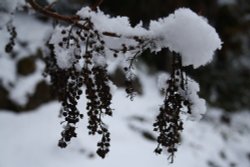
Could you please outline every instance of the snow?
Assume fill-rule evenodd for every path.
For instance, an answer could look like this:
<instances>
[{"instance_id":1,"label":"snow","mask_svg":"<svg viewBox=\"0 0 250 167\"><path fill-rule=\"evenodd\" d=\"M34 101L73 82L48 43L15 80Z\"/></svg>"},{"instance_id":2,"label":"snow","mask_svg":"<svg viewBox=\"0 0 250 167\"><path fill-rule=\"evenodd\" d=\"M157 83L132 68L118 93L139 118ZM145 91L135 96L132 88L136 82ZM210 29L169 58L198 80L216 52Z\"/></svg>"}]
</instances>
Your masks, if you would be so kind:
<instances>
[{"instance_id":1,"label":"snow","mask_svg":"<svg viewBox=\"0 0 250 167\"><path fill-rule=\"evenodd\" d=\"M22 42L27 44L27 46L21 46L17 41L14 47L14 51L17 55L13 58L5 52L5 46L9 38L9 34L6 29L6 27L0 30L0 38L3 40L0 40L0 68L1 66L0 75L4 88L8 90L10 99L20 105L25 105L27 102L29 97L28 96L33 94L35 90L36 84L40 81L44 79L42 75L41 75L44 69L44 63L40 60L36 60L36 71L32 75L26 76L19 76L17 73L17 62L21 59L36 54L38 49L42 47L45 44L47 35L52 31L52 27L47 24L42 23L34 18L33 16L25 15L21 13L13 17L13 23L16 27L17 35L18 40Z\"/></svg>"},{"instance_id":2,"label":"snow","mask_svg":"<svg viewBox=\"0 0 250 167\"><path fill-rule=\"evenodd\" d=\"M9 88L10 88L10 83L14 83L16 78L16 67L15 69L16 64L10 57L6 57L2 58L0 56L0 66L1 68L0 73L0 77L2 81L1 81L4 87Z\"/></svg>"},{"instance_id":3,"label":"snow","mask_svg":"<svg viewBox=\"0 0 250 167\"><path fill-rule=\"evenodd\" d=\"M81 49L74 46L73 43L71 44L70 42L74 42L70 40L68 42L68 32L72 30L72 34L70 35L74 35L75 32L74 31L70 26L66 27L60 26L56 26L49 41L49 44L53 44L54 48L54 52L56 56L57 65L62 69L66 69L70 68L75 61L75 55L82 55L82 54L85 50L85 44L82 44L81 47L82 47ZM62 35L62 31L67 31L67 35ZM82 64L78 64L80 69L81 66L82 68ZM67 37L67 41L62 40ZM59 43L63 44L60 47Z\"/></svg>"},{"instance_id":4,"label":"snow","mask_svg":"<svg viewBox=\"0 0 250 167\"><path fill-rule=\"evenodd\" d=\"M0 11L2 12L11 13L16 9L17 5L17 0L10 0L12 1L8 0L1 0L0 3Z\"/></svg>"},{"instance_id":5,"label":"snow","mask_svg":"<svg viewBox=\"0 0 250 167\"><path fill-rule=\"evenodd\" d=\"M43 23L39 21L34 17L30 15L28 15L21 13L16 14L13 19L13 24L16 28L17 34L17 38L20 42L25 43L27 43L27 46L20 46L18 42L14 47L14 51L18 52L17 59L17 60L21 59L37 52L37 49L42 47L46 42L46 40L51 32L52 31L52 27L50 25ZM9 36L10 36L5 27L4 29L0 29L0 38L5 40L0 40L0 57L3 57L8 56L5 52L5 46L7 43Z\"/></svg>"},{"instance_id":6,"label":"snow","mask_svg":"<svg viewBox=\"0 0 250 167\"><path fill-rule=\"evenodd\" d=\"M165 91L167 90L165 90L167 85L167 81L169 78L169 74L165 73L166 72L162 72L160 73L159 73L157 77L158 77L157 85L159 90L162 91L162 90Z\"/></svg>"},{"instance_id":7,"label":"snow","mask_svg":"<svg viewBox=\"0 0 250 167\"><path fill-rule=\"evenodd\" d=\"M23 42L27 43L27 47L19 46L21 45L16 45L14 48L19 54L16 59L20 59L36 53L38 48L42 49L47 41L52 31L52 26L47 23L42 22L38 20L33 16L20 13L14 17L13 23L16 27L17 34L17 38L21 40Z\"/></svg>"},{"instance_id":8,"label":"snow","mask_svg":"<svg viewBox=\"0 0 250 167\"><path fill-rule=\"evenodd\" d=\"M134 166L155 167L153 166L163 167L168 166L169 162L166 155L157 156L153 153L156 143L142 137L141 131L152 132L152 124L156 115L158 114L158 104L164 99L156 91L152 91L156 86L156 77L147 78L144 74L141 78L145 92L143 96L136 97L133 102L126 98L123 90L118 89L114 95L113 106L115 109L113 117L105 120L108 124L111 132L111 151L104 160L96 156L89 158L95 151L98 137L88 136L86 126L87 121L86 116L77 127L78 137L71 141L70 145L64 149L57 148L57 142L60 137L60 131L62 130L58 116L60 105L55 102L49 103L32 112L20 114L14 114L8 111L0 111L0 122L1 140L0 145L1 149L0 156L0 165L4 167L25 167L29 166L44 167L52 167L56 166L65 167L72 166L77 167L88 166L86 167L105 166L117 166L121 167ZM246 154L250 152L249 144L250 132L250 126L249 121L250 117L250 113L246 111L229 115L231 122L230 126L226 124L221 123L220 118L224 112L218 109L209 109L209 111L203 120L199 122L194 122L186 121L184 124L185 128L183 132L182 142L175 157L175 162L170 166L175 167L191 166L189 167L211 167L211 163L221 167L227 167L233 164L242 167L248 167L250 164ZM84 111L85 104L85 100L83 96L78 107ZM145 121L137 121L134 117L141 117ZM221 157L222 151L226 158Z\"/></svg>"},{"instance_id":9,"label":"snow","mask_svg":"<svg viewBox=\"0 0 250 167\"><path fill-rule=\"evenodd\" d=\"M198 92L199 94L200 88L200 87L198 83L192 79L190 78L186 79L188 80L187 88L187 92L183 93L184 97L186 96L187 99L191 101L192 105L191 106L191 115L188 116L188 119L194 121L200 120L204 114L205 114L207 109L205 100L199 97Z\"/></svg>"},{"instance_id":10,"label":"snow","mask_svg":"<svg viewBox=\"0 0 250 167\"><path fill-rule=\"evenodd\" d=\"M1 22L0 23L0 31L11 19L11 15L7 13L4 13L0 12L0 18Z\"/></svg>"},{"instance_id":11,"label":"snow","mask_svg":"<svg viewBox=\"0 0 250 167\"><path fill-rule=\"evenodd\" d=\"M67 69L71 67L71 66L74 61L73 55L74 56L72 53L72 50L68 49L67 50L63 49L56 49L55 52L57 56L56 58L58 66L63 69Z\"/></svg>"},{"instance_id":12,"label":"snow","mask_svg":"<svg viewBox=\"0 0 250 167\"><path fill-rule=\"evenodd\" d=\"M138 26L132 27L129 21L129 18L125 16L120 16L112 17L109 15L105 14L99 9L97 9L97 12L93 11L88 7L84 7L76 13L83 19L88 18L94 23L94 28L98 30L100 33L105 32L114 32L118 34L118 35L131 36L135 36L135 35L139 36L144 35L147 31L142 26L142 24L140 24L136 25Z\"/></svg>"},{"instance_id":13,"label":"snow","mask_svg":"<svg viewBox=\"0 0 250 167\"><path fill-rule=\"evenodd\" d=\"M202 65L206 65L207 63L211 62L215 51L221 48L222 43L217 33L213 27L208 24L207 20L203 17L198 15L189 9L185 8L181 8L177 9L174 13L166 17L151 21L148 29L143 28L141 23L132 28L127 17L123 17L119 16L115 17L110 17L109 15L105 15L102 11L98 10L97 12L91 11L91 8L85 7L76 13L83 19L90 19L93 24L95 29L100 33L105 32L114 32L121 37L120 38L110 37L106 37L104 38L109 48L119 48L123 42L127 46L131 46L136 45L132 37L135 36L141 37L146 40L150 41L143 49L150 48L152 52L157 52L164 48L169 48L170 50L181 54L183 61L183 66L193 65L194 68L197 68ZM134 56L134 53L130 54Z\"/></svg>"},{"instance_id":14,"label":"snow","mask_svg":"<svg viewBox=\"0 0 250 167\"><path fill-rule=\"evenodd\" d=\"M25 4L25 0L1 0L0 3L0 21L1 19L0 25L0 29L7 24L5 23L8 23L12 18L12 14L16 12L14 11L19 7L24 5Z\"/></svg>"},{"instance_id":15,"label":"snow","mask_svg":"<svg viewBox=\"0 0 250 167\"><path fill-rule=\"evenodd\" d=\"M41 75L43 72L45 67L44 62L40 61L42 60L37 60L36 63L36 71L30 75L26 76L27 77L19 76L18 79L17 83L14 86L13 88L9 89L9 97L12 101L21 106L25 106L25 104L27 104L29 100L29 96L31 96L35 91L35 89L37 85L40 81L44 80L43 76Z\"/></svg>"},{"instance_id":16,"label":"snow","mask_svg":"<svg viewBox=\"0 0 250 167\"><path fill-rule=\"evenodd\" d=\"M94 62L96 66L103 67L105 67L107 65L106 60L107 59L103 56L101 55L97 56L97 55L93 57L93 62Z\"/></svg>"},{"instance_id":17,"label":"snow","mask_svg":"<svg viewBox=\"0 0 250 167\"><path fill-rule=\"evenodd\" d=\"M206 19L200 16L193 12L189 9L185 8L178 9L172 14L167 17L160 19L156 21L151 21L149 29L155 39L156 37L156 51L158 51L165 47L170 49L170 50L181 54L184 66L193 65L194 68L204 65L208 63L212 60L215 50L220 49L222 43L218 35L213 27L208 24Z\"/></svg>"}]
</instances>

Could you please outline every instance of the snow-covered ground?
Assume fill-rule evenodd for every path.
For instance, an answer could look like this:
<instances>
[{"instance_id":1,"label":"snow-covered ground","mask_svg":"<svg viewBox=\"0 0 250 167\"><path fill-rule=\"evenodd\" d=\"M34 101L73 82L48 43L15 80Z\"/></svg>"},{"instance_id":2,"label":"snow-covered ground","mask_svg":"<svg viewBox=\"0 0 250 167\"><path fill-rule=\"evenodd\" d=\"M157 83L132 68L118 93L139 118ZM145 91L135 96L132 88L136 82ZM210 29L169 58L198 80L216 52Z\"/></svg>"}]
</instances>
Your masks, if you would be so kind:
<instances>
[{"instance_id":1,"label":"snow-covered ground","mask_svg":"<svg viewBox=\"0 0 250 167\"><path fill-rule=\"evenodd\" d=\"M34 111L17 115L7 111L0 111L0 167L83 167L81 166L90 167L104 166L111 167L126 167L130 166L145 167L167 167L169 163L167 155L162 155L158 156L153 153L156 143L152 140L147 139L143 136L157 135L152 132L152 124L158 112L158 108L163 99L156 90L156 78L152 77L141 76L141 80L144 85L144 95L136 97L132 102L126 98L124 91L119 89L115 92L113 100L114 116L105 120L109 124L111 135L111 151L104 160L95 155L96 144L99 139L98 137L89 136L86 127L87 118L80 122L77 129L78 133L78 137L73 139L68 147L64 149L57 147L57 142L60 137L61 128L60 121L63 121L57 116L60 106L57 102L53 102L46 104ZM246 111L229 115L229 119L221 119L223 112L217 109L209 109L205 117L200 122L186 122L181 144L176 155L174 163L169 166L177 167L250 167L250 149L249 145L250 139L250 113ZM84 113L85 103L84 96L80 101L79 107Z\"/></svg>"}]
</instances>

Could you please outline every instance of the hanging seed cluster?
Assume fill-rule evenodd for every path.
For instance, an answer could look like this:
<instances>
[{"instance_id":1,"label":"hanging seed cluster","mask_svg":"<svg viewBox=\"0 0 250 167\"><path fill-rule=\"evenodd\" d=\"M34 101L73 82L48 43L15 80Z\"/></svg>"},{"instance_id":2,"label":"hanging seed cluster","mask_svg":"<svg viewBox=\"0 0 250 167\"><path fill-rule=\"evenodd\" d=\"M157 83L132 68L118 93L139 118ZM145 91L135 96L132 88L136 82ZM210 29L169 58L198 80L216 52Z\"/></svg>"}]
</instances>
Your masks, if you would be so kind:
<instances>
[{"instance_id":1,"label":"hanging seed cluster","mask_svg":"<svg viewBox=\"0 0 250 167\"><path fill-rule=\"evenodd\" d=\"M88 100L86 109L89 120L88 119L88 124L89 134L92 135L98 134L102 136L100 140L97 145L98 149L97 148L97 153L100 157L104 158L109 151L110 143L110 133L108 130L107 125L103 122L102 117L105 115L112 116L112 110L110 106L111 104L112 96L110 92L110 88L108 84L109 82L109 78L107 72L107 64L103 64L100 66L95 66L95 62L93 57L99 54L103 54L104 50L104 46L105 42L101 40L99 35L97 31L89 31L87 37L86 42L87 44L85 54L83 57L85 62L83 69L84 83L86 87L86 92L85 92L87 100Z\"/></svg>"},{"instance_id":2,"label":"hanging seed cluster","mask_svg":"<svg viewBox=\"0 0 250 167\"><path fill-rule=\"evenodd\" d=\"M15 44L15 40L17 36L16 28L15 27L12 22L9 22L7 25L7 31L9 32L10 36L9 41L6 45L5 48L5 52L8 53L12 52L13 48Z\"/></svg>"},{"instance_id":3,"label":"hanging seed cluster","mask_svg":"<svg viewBox=\"0 0 250 167\"><path fill-rule=\"evenodd\" d=\"M58 146L62 148L66 147L68 143L73 137L77 137L77 135L75 131L77 122L82 118L83 118L83 114L80 114L79 109L78 111L77 106L78 100L79 100L82 93L81 87L83 86L83 75L82 77L81 72L77 71L74 67L72 67L66 70L61 69L57 66L54 51L54 46L52 45L48 45L48 46L50 50L50 56L49 56L45 58L46 64L46 70L45 72L50 75L52 86L55 93L62 105L61 114L64 118L64 120L65 121L61 122L66 124L62 127L65 129L61 132L61 138L58 143Z\"/></svg>"},{"instance_id":4,"label":"hanging seed cluster","mask_svg":"<svg viewBox=\"0 0 250 167\"><path fill-rule=\"evenodd\" d=\"M191 114L190 108L191 102L185 99L180 92L182 91L186 91L187 86L187 82L184 78L184 73L182 69L181 57L174 55L174 59L173 68L170 78L166 82L167 88L165 92L165 96L164 103L160 108L160 112L156 119L156 121L153 125L155 131L159 133L157 140L158 144L156 150L155 148L155 153L159 154L163 151L163 147L169 153L169 157L171 164L173 161L175 152L177 151L177 146L181 140L181 132L183 129L183 123L180 116L182 112L186 112Z\"/></svg>"},{"instance_id":5,"label":"hanging seed cluster","mask_svg":"<svg viewBox=\"0 0 250 167\"><path fill-rule=\"evenodd\" d=\"M125 58L128 64L124 66L124 71L126 75L126 92L131 101L135 95L133 84L134 73L133 72L134 64L138 57L150 44L150 40L146 40L138 37L128 37L134 41L134 45L121 44L120 48L108 48L105 43L103 35L96 31L89 18L83 20L85 28L74 27L62 29L60 33L61 39L58 43L48 44L50 52L50 56L45 57L46 65L46 73L50 75L51 82L58 98L62 105L61 115L64 117L63 126L63 130L61 133L61 138L57 145L62 148L66 147L73 137L77 137L76 130L76 125L83 116L79 111L77 107L78 101L83 92L82 87L85 86L85 95L87 100L86 105L89 135L100 135L101 137L97 144L97 153L100 157L105 158L110 149L110 133L107 126L103 120L103 116L112 116L112 110L111 106L112 95L110 92L109 79L105 54L107 49L112 53L115 58L124 55L130 55ZM180 134L183 128L183 123L179 115L186 109L186 113L191 113L191 102L184 97L180 92L185 92L187 88L187 82L184 78L184 73L182 69L181 57L175 56L173 64L173 70L170 78L166 82L165 98L164 103L160 108L160 112L154 124L154 131L158 131L159 135L157 139L158 145L154 152L160 154L164 147L170 153L169 157L173 162L174 154L177 150L177 146L180 142ZM58 64L58 57L60 57L56 51L58 48L69 51L69 55L70 66L66 68L61 68Z\"/></svg>"},{"instance_id":6,"label":"hanging seed cluster","mask_svg":"<svg viewBox=\"0 0 250 167\"><path fill-rule=\"evenodd\" d=\"M63 130L61 133L61 138L58 143L58 146L62 148L66 147L73 137L77 137L76 131L76 125L83 116L77 108L78 101L82 92L83 94L82 87L84 84L86 88L85 93L87 100L86 111L87 109L89 135L94 135L96 134L101 135L101 139L97 145L97 153L100 157L104 158L109 151L110 143L110 133L107 126L103 121L103 116L107 115L112 117L112 110L110 106L111 104L112 96L110 92L109 79L107 72L107 63L98 64L98 56L103 57L104 55L104 48L105 42L101 38L97 31L94 30L90 22L86 21L89 28L88 30L84 30L72 27L69 29L62 29L60 35L62 40L55 44L47 44L50 51L50 56L45 57L46 65L46 74L50 75L52 85L57 96L62 105L61 115L64 117L63 126ZM70 60L73 64L68 68L63 69L58 66L57 61L57 56L55 51L56 47L61 49L72 50L73 56ZM80 47L84 45L84 47ZM68 56L72 56L72 54Z\"/></svg>"}]
</instances>

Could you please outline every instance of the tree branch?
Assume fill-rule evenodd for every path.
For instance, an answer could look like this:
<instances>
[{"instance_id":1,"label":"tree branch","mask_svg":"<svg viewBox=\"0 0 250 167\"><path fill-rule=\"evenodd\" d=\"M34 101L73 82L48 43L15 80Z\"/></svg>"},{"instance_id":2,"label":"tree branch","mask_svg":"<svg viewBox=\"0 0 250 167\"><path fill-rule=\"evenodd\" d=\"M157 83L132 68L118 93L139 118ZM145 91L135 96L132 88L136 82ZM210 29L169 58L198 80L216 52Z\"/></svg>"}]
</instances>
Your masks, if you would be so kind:
<instances>
[{"instance_id":1,"label":"tree branch","mask_svg":"<svg viewBox=\"0 0 250 167\"><path fill-rule=\"evenodd\" d=\"M80 17L76 15L68 16L62 15L56 12L50 11L49 8L44 7L39 4L34 0L27 0L27 1L34 10L50 18L54 18L53 19L69 23L70 24L74 24L76 26L85 30L89 30L89 27L88 27L84 25L79 23L78 20L79 22L81 18ZM103 32L102 34L106 36L115 37L121 37L121 35L116 34L118 33L110 32ZM96 6L95 8L102 3L103 0L99 0L95 5Z\"/></svg>"},{"instance_id":2,"label":"tree branch","mask_svg":"<svg viewBox=\"0 0 250 167\"><path fill-rule=\"evenodd\" d=\"M49 11L48 8L45 8L40 5L34 0L28 0L28 2L34 10L35 10L45 15L55 19L71 23L75 23L75 22L80 20L80 17L75 15L73 16L64 16L59 14L55 12Z\"/></svg>"}]
</instances>

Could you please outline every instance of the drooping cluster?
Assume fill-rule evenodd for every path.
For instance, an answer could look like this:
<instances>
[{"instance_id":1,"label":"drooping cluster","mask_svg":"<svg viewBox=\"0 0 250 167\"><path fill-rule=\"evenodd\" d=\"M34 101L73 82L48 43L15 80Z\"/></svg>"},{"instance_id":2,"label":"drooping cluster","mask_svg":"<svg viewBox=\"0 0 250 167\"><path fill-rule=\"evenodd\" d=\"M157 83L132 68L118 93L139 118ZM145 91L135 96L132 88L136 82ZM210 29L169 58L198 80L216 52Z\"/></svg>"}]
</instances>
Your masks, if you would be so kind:
<instances>
[{"instance_id":1,"label":"drooping cluster","mask_svg":"<svg viewBox=\"0 0 250 167\"><path fill-rule=\"evenodd\" d=\"M99 141L97 145L98 147L97 153L100 157L104 158L109 151L110 141L110 133L108 130L107 126L102 120L103 115L113 116L112 115L112 109L110 108L112 97L109 86L107 84L108 80L106 70L101 68L102 67L94 67L91 72L87 67L85 67L84 72L84 82L86 86L86 96L87 100L88 100L86 109L89 120L88 119L88 124L87 128L89 129L89 135L93 135L97 134L102 135L101 141ZM92 78L88 75L93 75L93 78Z\"/></svg>"},{"instance_id":2,"label":"drooping cluster","mask_svg":"<svg viewBox=\"0 0 250 167\"><path fill-rule=\"evenodd\" d=\"M190 33L197 29L203 32L202 26L205 32L211 32L216 42L215 45L204 49L208 56L204 59L195 57L195 61L193 65L197 67L206 63L211 60L212 53L219 47L221 43L217 35L214 31L206 22L190 11L185 9L177 10L175 14L168 17L162 20L152 21L148 30L142 27L142 23L132 28L127 17L110 17L98 9L94 11L87 7L81 9L74 18L75 19L70 21L71 25L67 27L57 26L48 43L50 51L50 56L46 57L47 67L46 72L50 75L52 84L56 91L59 100L62 104L62 115L65 119L64 124L64 129L58 144L62 148L67 146L71 138L78 136L75 132L76 124L83 116L76 107L84 88L87 101L86 109L88 121L88 126L89 134L93 135L97 134L101 136L101 140L97 144L97 153L100 157L104 158L110 149L110 133L108 130L108 126L103 120L103 116L112 116L112 110L111 105L112 95L110 92L110 83L108 75L108 64L107 59L110 57L119 59L126 76L126 90L128 97L132 100L135 95L133 87L133 81L135 74L135 63L138 57L147 49L153 52L159 51L163 48L168 48L176 53L181 53L182 55L175 55L173 61L173 69L170 78L166 81L164 90L165 96L164 103L160 108L160 112L154 124L154 131L159 133L157 139L158 145L154 152L159 154L166 149L172 162L179 143L181 139L181 132L183 129L182 113L185 113L193 119L200 118L205 110L205 102L199 99L197 93L200 87L194 82L191 87L183 70L183 65L190 65L186 62L194 58L189 52L189 47L181 48L183 43L169 38L172 37L175 39L184 38L186 34L171 33L177 29L183 28L180 23L184 19L199 23L198 27L194 26L188 27L185 32ZM185 46L194 45L195 47L197 41L201 42L200 37L184 41ZM169 26L174 30L166 30ZM203 53L201 48L197 53ZM188 17L185 16L186 12Z\"/></svg>"},{"instance_id":3,"label":"drooping cluster","mask_svg":"<svg viewBox=\"0 0 250 167\"><path fill-rule=\"evenodd\" d=\"M86 111L87 109L89 135L93 135L98 134L102 136L97 145L97 153L100 157L104 158L109 151L110 143L110 132L108 131L108 127L103 121L103 116L107 115L112 116L111 102L112 98L109 85L110 81L109 80L106 61L104 57L104 42L98 32L94 30L90 21L86 19L86 24L89 28L85 30L72 26L73 27L59 28L56 36L52 36L48 44L50 55L45 58L47 66L46 73L50 75L51 81L57 96L62 105L61 115L66 119L62 122L64 125L64 129L61 134L62 137L59 141L58 145L63 148L66 147L71 138L77 136L75 131L76 127L76 123L84 116L79 111L77 107L78 101L80 99L80 95L83 93L82 86L85 85L85 93L87 100Z\"/></svg>"},{"instance_id":4,"label":"drooping cluster","mask_svg":"<svg viewBox=\"0 0 250 167\"><path fill-rule=\"evenodd\" d=\"M72 137L77 137L76 132L75 134L76 124L82 117L83 119L83 114L81 114L77 108L77 104L79 99L82 92L81 88L83 85L83 77L81 76L81 72L77 71L76 69L72 67L67 70L58 68L57 64L56 63L54 51L54 46L50 44L48 46L50 50L50 54L49 56L45 58L46 64L46 70L45 72L50 75L50 77L52 85L54 91L53 91L58 98L62 105L61 114L64 118L64 121L61 123L65 123L64 128L64 129L61 134L61 138L62 137L59 141L58 146L62 147L62 148L66 147L68 142L70 141Z\"/></svg>"},{"instance_id":5,"label":"drooping cluster","mask_svg":"<svg viewBox=\"0 0 250 167\"><path fill-rule=\"evenodd\" d=\"M185 74L182 68L181 57L175 54L172 67L172 72L169 79L166 82L165 96L164 103L160 108L160 112L156 119L156 121L153 125L154 127L154 131L158 132L159 134L157 138L158 145L154 152L160 155L164 148L169 154L170 162L173 162L174 155L177 150L177 146L181 140L181 132L183 129L183 121L181 118L181 114L184 113L191 114L191 101L185 98L181 92L186 92L187 86L187 81L184 75Z\"/></svg>"},{"instance_id":6,"label":"drooping cluster","mask_svg":"<svg viewBox=\"0 0 250 167\"><path fill-rule=\"evenodd\" d=\"M103 115L112 116L112 110L111 106L112 95L110 91L106 58L111 54L116 58L123 56L123 65L126 76L126 91L131 100L136 95L133 88L134 68L134 64L139 55L146 49L152 45L152 40L137 36L125 36L121 43L116 40L124 37L109 37L116 39L107 40L106 34L97 30L91 18L82 18L83 29L73 25L69 27L57 27L56 31L51 38L49 42L49 47L51 52L50 57L47 57L47 72L51 77L52 84L57 92L59 100L62 104L62 114L65 119L64 129L61 134L62 137L58 144L61 148L66 147L71 138L78 136L75 132L76 124L83 116L76 107L82 91L82 87L84 84L87 103L86 108L88 120L88 129L90 135L101 135L101 139L97 144L97 154L104 159L110 148L110 133L107 126L103 121ZM191 113L191 101L183 95L187 88L187 84L182 67L181 56L175 56L173 63L173 71L170 78L167 82L167 88L165 91L165 97L164 104L160 107L160 112L154 124L154 130L160 133L157 139L158 145L154 152L158 153L162 153L162 147L166 147L170 155L171 161L173 161L174 154L177 150L177 145L180 141L180 134L183 127L183 123L180 117L181 112ZM116 41L116 46L110 46Z\"/></svg>"},{"instance_id":7,"label":"drooping cluster","mask_svg":"<svg viewBox=\"0 0 250 167\"><path fill-rule=\"evenodd\" d=\"M13 48L15 45L15 40L17 36L16 28L15 27L12 22L9 22L7 25L7 31L9 32L10 36L9 41L6 45L5 47L5 51L6 53L10 53L13 49Z\"/></svg>"},{"instance_id":8,"label":"drooping cluster","mask_svg":"<svg viewBox=\"0 0 250 167\"><path fill-rule=\"evenodd\" d=\"M89 135L93 135L97 134L102 135L101 141L99 141L97 145L98 149L97 148L97 153L100 157L104 158L109 151L110 141L110 132L109 132L106 124L101 120L104 115L112 116L112 110L110 106L111 104L112 96L110 92L109 82L109 78L107 72L107 65L103 57L97 59L97 56L103 56L104 44L105 42L101 40L99 35L97 31L89 31L88 33L85 53L83 57L85 62L83 66L84 78L84 83L86 87L86 92L85 92L87 100L88 100L86 108L88 117L89 118L88 123ZM88 45L89 42L92 45Z\"/></svg>"}]
</instances>

